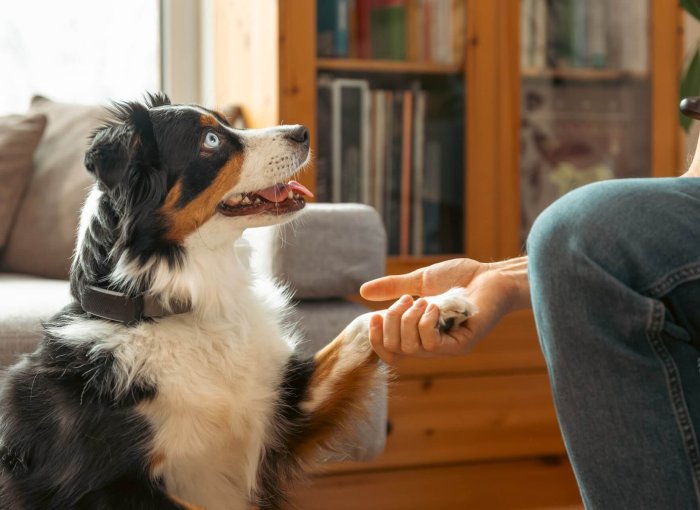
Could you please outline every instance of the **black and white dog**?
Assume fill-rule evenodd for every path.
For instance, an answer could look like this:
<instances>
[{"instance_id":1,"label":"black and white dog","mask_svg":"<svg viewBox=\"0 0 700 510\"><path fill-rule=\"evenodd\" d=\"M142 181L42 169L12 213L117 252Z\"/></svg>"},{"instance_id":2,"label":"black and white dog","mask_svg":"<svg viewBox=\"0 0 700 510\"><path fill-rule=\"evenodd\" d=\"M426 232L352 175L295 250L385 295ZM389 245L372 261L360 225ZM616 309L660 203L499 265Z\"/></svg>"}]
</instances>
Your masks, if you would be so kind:
<instances>
[{"instance_id":1,"label":"black and white dog","mask_svg":"<svg viewBox=\"0 0 700 510\"><path fill-rule=\"evenodd\" d=\"M143 102L120 103L113 110L113 120L96 132L84 162L98 180L84 205L71 275L72 303L47 324L41 346L9 370L3 383L0 406L0 510L142 509L245 509L256 503L262 508L278 508L293 477L343 430L361 418L374 390L384 382L384 370L367 341L367 316L358 318L311 360L295 354L296 335L282 324L288 306L284 290L252 275L245 260L237 255L233 244L246 228L286 222L303 208L308 191L295 181L284 184L309 161L308 131L301 126L283 126L260 130L234 130L220 114L197 106L172 105L166 96L157 93ZM465 297L456 297L458 308L471 309Z\"/></svg>"}]
</instances>

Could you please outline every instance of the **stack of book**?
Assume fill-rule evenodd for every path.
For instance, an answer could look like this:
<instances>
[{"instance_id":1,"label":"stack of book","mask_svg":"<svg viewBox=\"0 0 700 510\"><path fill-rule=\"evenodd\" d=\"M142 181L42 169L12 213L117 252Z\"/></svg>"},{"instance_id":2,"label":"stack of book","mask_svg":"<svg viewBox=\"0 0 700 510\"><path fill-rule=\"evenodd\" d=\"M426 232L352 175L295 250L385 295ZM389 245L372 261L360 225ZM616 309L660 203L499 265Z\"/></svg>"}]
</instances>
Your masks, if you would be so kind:
<instances>
[{"instance_id":1,"label":"stack of book","mask_svg":"<svg viewBox=\"0 0 700 510\"><path fill-rule=\"evenodd\" d=\"M521 29L521 65L526 69L534 71L550 68L606 68L643 73L648 71L649 37L648 0L522 0Z\"/></svg>"},{"instance_id":2,"label":"stack of book","mask_svg":"<svg viewBox=\"0 0 700 510\"><path fill-rule=\"evenodd\" d=\"M407 89L373 89L367 80L320 76L318 87L318 151L316 159L318 200L323 201L365 203L374 206L382 216L387 230L389 255L419 256L429 254L462 252L464 140L463 115L463 91L426 91L416 82Z\"/></svg>"},{"instance_id":3,"label":"stack of book","mask_svg":"<svg viewBox=\"0 0 700 510\"><path fill-rule=\"evenodd\" d=\"M424 61L446 64L458 63L463 55L466 14L464 0L318 0L317 9L318 54L322 57Z\"/></svg>"}]
</instances>

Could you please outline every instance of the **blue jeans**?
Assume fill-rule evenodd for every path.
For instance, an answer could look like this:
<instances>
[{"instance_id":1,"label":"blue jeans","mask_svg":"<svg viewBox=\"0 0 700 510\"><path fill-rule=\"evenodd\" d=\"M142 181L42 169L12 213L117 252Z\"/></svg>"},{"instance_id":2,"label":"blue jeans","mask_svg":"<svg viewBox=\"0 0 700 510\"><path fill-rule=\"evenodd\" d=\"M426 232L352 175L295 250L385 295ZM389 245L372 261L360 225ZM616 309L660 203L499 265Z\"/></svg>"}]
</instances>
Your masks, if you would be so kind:
<instances>
[{"instance_id":1,"label":"blue jeans","mask_svg":"<svg viewBox=\"0 0 700 510\"><path fill-rule=\"evenodd\" d=\"M560 429L587 509L696 509L700 507L700 253L700 178L682 179L633 179L596 183L571 192L548 208L537 220L528 239L529 274L536 324L549 373Z\"/></svg>"}]
</instances>

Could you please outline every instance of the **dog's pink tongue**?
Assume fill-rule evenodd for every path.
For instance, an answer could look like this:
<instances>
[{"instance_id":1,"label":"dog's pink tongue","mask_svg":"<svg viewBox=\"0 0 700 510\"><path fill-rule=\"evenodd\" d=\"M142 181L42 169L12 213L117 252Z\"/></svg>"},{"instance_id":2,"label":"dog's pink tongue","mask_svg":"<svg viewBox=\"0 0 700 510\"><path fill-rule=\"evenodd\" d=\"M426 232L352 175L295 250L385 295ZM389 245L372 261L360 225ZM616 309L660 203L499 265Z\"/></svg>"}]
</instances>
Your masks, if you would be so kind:
<instances>
[{"instance_id":1,"label":"dog's pink tongue","mask_svg":"<svg viewBox=\"0 0 700 510\"><path fill-rule=\"evenodd\" d=\"M277 203L282 202L288 198L289 191L309 197L313 197L313 195L306 187L295 181L291 181L287 184L278 184L256 192L256 194L261 196L271 202Z\"/></svg>"}]
</instances>

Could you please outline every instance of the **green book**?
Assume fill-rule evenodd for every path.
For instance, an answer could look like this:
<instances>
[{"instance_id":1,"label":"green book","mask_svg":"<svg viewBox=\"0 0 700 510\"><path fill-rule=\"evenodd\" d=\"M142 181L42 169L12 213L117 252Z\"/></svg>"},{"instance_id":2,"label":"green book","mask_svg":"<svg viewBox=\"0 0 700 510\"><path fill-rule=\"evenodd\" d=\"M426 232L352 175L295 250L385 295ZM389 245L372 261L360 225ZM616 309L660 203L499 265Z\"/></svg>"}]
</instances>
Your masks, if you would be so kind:
<instances>
[{"instance_id":1,"label":"green book","mask_svg":"<svg viewBox=\"0 0 700 510\"><path fill-rule=\"evenodd\" d=\"M405 60L406 56L405 40L406 38L406 11L404 5L386 5L373 8L370 15L370 28L371 38L372 58L377 59Z\"/></svg>"}]
</instances>

